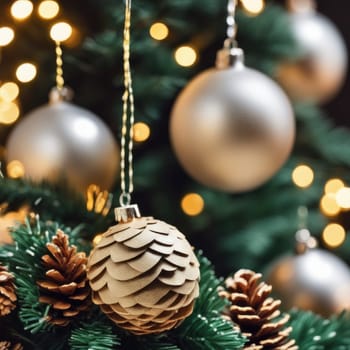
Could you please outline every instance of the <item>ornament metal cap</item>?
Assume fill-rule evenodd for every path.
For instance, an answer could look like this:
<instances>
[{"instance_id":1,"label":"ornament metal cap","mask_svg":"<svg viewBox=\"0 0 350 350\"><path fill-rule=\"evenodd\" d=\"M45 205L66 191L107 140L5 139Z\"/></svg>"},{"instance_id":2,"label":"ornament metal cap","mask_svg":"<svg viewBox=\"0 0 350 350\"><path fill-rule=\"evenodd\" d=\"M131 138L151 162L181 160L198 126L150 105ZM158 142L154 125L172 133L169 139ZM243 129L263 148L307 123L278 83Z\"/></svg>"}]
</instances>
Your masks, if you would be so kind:
<instances>
[{"instance_id":1,"label":"ornament metal cap","mask_svg":"<svg viewBox=\"0 0 350 350\"><path fill-rule=\"evenodd\" d=\"M129 222L136 218L140 218L141 216L139 209L137 204L130 204L132 205L128 205L120 207L115 208L115 218L117 222Z\"/></svg>"},{"instance_id":2,"label":"ornament metal cap","mask_svg":"<svg viewBox=\"0 0 350 350\"><path fill-rule=\"evenodd\" d=\"M287 7L290 13L307 13L314 12L316 9L316 4L315 0L287 0Z\"/></svg>"},{"instance_id":3,"label":"ornament metal cap","mask_svg":"<svg viewBox=\"0 0 350 350\"><path fill-rule=\"evenodd\" d=\"M295 233L296 245L295 250L298 255L303 254L310 249L312 249L317 248L318 244L316 239L312 236L309 230L305 228L303 228L299 230Z\"/></svg>"},{"instance_id":4,"label":"ornament metal cap","mask_svg":"<svg viewBox=\"0 0 350 350\"><path fill-rule=\"evenodd\" d=\"M53 87L50 92L49 95L49 103L52 104L59 102L66 101L70 101L74 98L73 97L74 94L72 89L64 86L64 87L60 89L56 87Z\"/></svg>"},{"instance_id":5,"label":"ornament metal cap","mask_svg":"<svg viewBox=\"0 0 350 350\"><path fill-rule=\"evenodd\" d=\"M236 64L243 66L244 64L244 53L242 49L237 47L237 45L235 41L230 39L226 39L224 45L223 49L222 49L217 52L216 63L216 67L219 69L224 69L238 65Z\"/></svg>"}]
</instances>

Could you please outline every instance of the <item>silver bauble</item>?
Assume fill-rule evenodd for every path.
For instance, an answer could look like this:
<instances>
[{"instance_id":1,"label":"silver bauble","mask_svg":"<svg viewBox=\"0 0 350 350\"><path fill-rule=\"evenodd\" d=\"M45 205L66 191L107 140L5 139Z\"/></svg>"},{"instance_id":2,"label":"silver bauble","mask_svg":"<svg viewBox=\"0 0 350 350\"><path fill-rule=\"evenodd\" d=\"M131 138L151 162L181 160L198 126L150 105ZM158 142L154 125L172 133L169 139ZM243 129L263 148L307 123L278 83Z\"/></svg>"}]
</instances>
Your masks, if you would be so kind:
<instances>
[{"instance_id":1,"label":"silver bauble","mask_svg":"<svg viewBox=\"0 0 350 350\"><path fill-rule=\"evenodd\" d=\"M346 76L348 59L346 45L340 33L331 21L311 8L307 8L296 11L290 15L292 29L301 51L301 57L295 61L283 63L279 68L277 74L277 79L292 98L298 101L324 102L330 99L338 92L342 85Z\"/></svg>"},{"instance_id":2,"label":"silver bauble","mask_svg":"<svg viewBox=\"0 0 350 350\"><path fill-rule=\"evenodd\" d=\"M172 145L179 161L185 170L197 181L209 187L229 192L239 192L254 189L268 180L276 173L286 160L292 148L295 132L295 126L293 112L290 102L280 87L273 81L262 73L246 67L243 62L243 52L239 49L234 49L236 57L229 67L208 69L200 74L191 81L180 94L173 107L170 124L170 133Z\"/></svg>"},{"instance_id":3,"label":"silver bauble","mask_svg":"<svg viewBox=\"0 0 350 350\"><path fill-rule=\"evenodd\" d=\"M7 162L18 161L24 166L24 177L36 182L45 181L56 183L63 180L68 187L76 191L84 193L90 184L98 185L102 190L110 189L116 178L119 165L119 149L111 132L103 122L95 115L87 110L62 100L53 98L50 103L34 110L24 117L11 133L7 142Z\"/></svg>"},{"instance_id":4,"label":"silver bauble","mask_svg":"<svg viewBox=\"0 0 350 350\"><path fill-rule=\"evenodd\" d=\"M282 306L287 309L294 307L306 310L309 310L327 317L342 310L350 308L350 271L348 266L341 260L330 252L316 248L313 248L300 255L283 257L274 263L267 274L266 279L272 286L274 294L282 301Z\"/></svg>"}]
</instances>

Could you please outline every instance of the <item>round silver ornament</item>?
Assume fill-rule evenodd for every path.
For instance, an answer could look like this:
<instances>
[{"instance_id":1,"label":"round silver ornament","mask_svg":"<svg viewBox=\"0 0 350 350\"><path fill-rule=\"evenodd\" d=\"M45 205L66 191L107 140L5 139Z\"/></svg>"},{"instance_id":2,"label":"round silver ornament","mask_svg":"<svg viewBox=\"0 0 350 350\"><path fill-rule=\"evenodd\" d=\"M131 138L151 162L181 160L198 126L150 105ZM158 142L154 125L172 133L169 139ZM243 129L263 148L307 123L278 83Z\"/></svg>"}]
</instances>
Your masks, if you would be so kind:
<instances>
[{"instance_id":1,"label":"round silver ornament","mask_svg":"<svg viewBox=\"0 0 350 350\"><path fill-rule=\"evenodd\" d=\"M348 59L346 46L341 34L331 21L316 11L313 4L310 0L297 1L293 0L290 7L291 11L290 18L292 30L301 52L298 59L288 62L284 62L279 68L277 72L277 79L292 98L298 101L324 102L330 99L338 92L342 85L346 76Z\"/></svg>"},{"instance_id":2,"label":"round silver ornament","mask_svg":"<svg viewBox=\"0 0 350 350\"><path fill-rule=\"evenodd\" d=\"M272 264L266 276L267 281L272 285L274 294L282 301L282 306L287 309L294 307L306 310L310 310L326 317L339 312L345 309L350 309L350 271L348 266L340 259L330 252L313 247L309 248L305 247L296 255L283 257Z\"/></svg>"},{"instance_id":3,"label":"round silver ornament","mask_svg":"<svg viewBox=\"0 0 350 350\"><path fill-rule=\"evenodd\" d=\"M173 148L179 161L185 170L197 181L209 187L229 192L239 192L254 189L268 180L275 174L287 159L292 148L295 134L295 125L293 112L290 102L280 87L273 81L263 74L244 65L242 50L237 48L227 48L218 52L217 67L205 71L193 79L180 94L176 101L172 111L170 125L170 135Z\"/></svg>"},{"instance_id":4,"label":"round silver ornament","mask_svg":"<svg viewBox=\"0 0 350 350\"><path fill-rule=\"evenodd\" d=\"M102 190L111 188L116 178L119 167L119 148L111 132L103 122L95 115L87 110L67 102L54 90L51 94L49 103L30 112L12 131L7 142L7 163L15 160L20 162L24 169L24 177L36 182L45 181L52 183L57 183L62 180L70 188L76 191L85 193L90 184L98 185Z\"/></svg>"}]
</instances>

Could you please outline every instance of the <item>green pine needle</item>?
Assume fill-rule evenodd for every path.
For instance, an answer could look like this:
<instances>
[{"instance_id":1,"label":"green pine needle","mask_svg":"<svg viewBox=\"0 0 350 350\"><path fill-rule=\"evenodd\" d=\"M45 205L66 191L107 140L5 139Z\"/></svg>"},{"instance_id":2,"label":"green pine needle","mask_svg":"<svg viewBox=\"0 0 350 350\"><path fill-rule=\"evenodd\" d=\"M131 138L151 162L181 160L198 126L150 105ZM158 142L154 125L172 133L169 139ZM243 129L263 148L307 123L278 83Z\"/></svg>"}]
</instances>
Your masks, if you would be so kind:
<instances>
[{"instance_id":1,"label":"green pine needle","mask_svg":"<svg viewBox=\"0 0 350 350\"><path fill-rule=\"evenodd\" d=\"M82 323L80 327L73 330L69 342L70 346L72 350L110 350L119 348L120 342L116 334L114 334L111 326L105 323L100 320L92 323Z\"/></svg>"},{"instance_id":2,"label":"green pine needle","mask_svg":"<svg viewBox=\"0 0 350 350\"><path fill-rule=\"evenodd\" d=\"M299 350L344 350L349 349L350 339L350 315L347 313L342 313L338 316L334 316L329 319L325 319L311 312L292 310L289 325L292 326L293 330L290 337L294 339L299 347Z\"/></svg>"},{"instance_id":3,"label":"green pine needle","mask_svg":"<svg viewBox=\"0 0 350 350\"><path fill-rule=\"evenodd\" d=\"M216 277L211 262L200 253L198 255L200 263L201 276L200 293L198 300L196 302L195 308L191 316L184 321L177 331L184 349L212 350L241 349L246 341L239 331L233 328L233 324L222 317L221 313L227 304L226 300L218 296L218 290L221 285L222 281Z\"/></svg>"}]
</instances>

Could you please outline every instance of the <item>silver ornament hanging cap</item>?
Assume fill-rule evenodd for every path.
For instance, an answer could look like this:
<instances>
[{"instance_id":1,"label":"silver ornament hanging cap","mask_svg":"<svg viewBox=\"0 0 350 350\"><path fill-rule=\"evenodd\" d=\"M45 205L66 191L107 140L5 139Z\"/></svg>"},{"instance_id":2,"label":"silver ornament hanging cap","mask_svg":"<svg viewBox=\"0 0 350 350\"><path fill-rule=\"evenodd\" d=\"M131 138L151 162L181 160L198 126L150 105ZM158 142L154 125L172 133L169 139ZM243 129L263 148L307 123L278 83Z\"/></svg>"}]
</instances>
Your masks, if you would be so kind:
<instances>
[{"instance_id":1,"label":"silver ornament hanging cap","mask_svg":"<svg viewBox=\"0 0 350 350\"><path fill-rule=\"evenodd\" d=\"M115 218L117 222L123 222L121 223L129 222L136 218L140 218L141 216L139 209L137 204L130 204L132 205L127 205L120 207L115 208Z\"/></svg>"}]
</instances>

